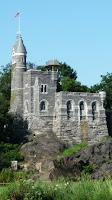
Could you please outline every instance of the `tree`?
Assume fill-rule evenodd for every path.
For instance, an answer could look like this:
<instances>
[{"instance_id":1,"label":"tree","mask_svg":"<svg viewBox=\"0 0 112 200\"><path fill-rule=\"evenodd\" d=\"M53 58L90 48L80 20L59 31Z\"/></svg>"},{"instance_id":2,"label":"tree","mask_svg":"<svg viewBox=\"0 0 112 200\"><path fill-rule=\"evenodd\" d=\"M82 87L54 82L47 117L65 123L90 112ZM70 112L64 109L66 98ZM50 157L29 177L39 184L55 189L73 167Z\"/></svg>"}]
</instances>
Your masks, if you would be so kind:
<instances>
[{"instance_id":1,"label":"tree","mask_svg":"<svg viewBox=\"0 0 112 200\"><path fill-rule=\"evenodd\" d=\"M76 80L77 79L77 75L76 71L75 71L68 65L64 62L65 63L60 63L60 65L58 69L58 77L57 86L57 90L58 92L63 90L63 89L62 83L63 85L62 80L64 77L69 77L71 79Z\"/></svg>"},{"instance_id":2,"label":"tree","mask_svg":"<svg viewBox=\"0 0 112 200\"><path fill-rule=\"evenodd\" d=\"M112 73L108 73L105 75L101 75L101 79L102 77L101 82L100 84L97 84L93 86L90 88L90 92L94 92L105 91L106 93L106 97L104 105L106 109L106 110L110 110L112 107Z\"/></svg>"},{"instance_id":3,"label":"tree","mask_svg":"<svg viewBox=\"0 0 112 200\"><path fill-rule=\"evenodd\" d=\"M35 69L45 71L45 69L46 71L45 66L39 66L34 63L30 62L26 62L28 63L26 64L27 70L31 69Z\"/></svg>"},{"instance_id":4,"label":"tree","mask_svg":"<svg viewBox=\"0 0 112 200\"><path fill-rule=\"evenodd\" d=\"M28 70L31 69L35 69L36 67L35 63L29 62L28 63L27 61L26 66Z\"/></svg>"},{"instance_id":5,"label":"tree","mask_svg":"<svg viewBox=\"0 0 112 200\"><path fill-rule=\"evenodd\" d=\"M5 66L7 67L4 67L0 77L0 96L1 94L3 98L7 100L7 104L8 108L7 106L8 109L10 104L10 99L11 91L10 93L11 87L11 63L10 63Z\"/></svg>"},{"instance_id":6,"label":"tree","mask_svg":"<svg viewBox=\"0 0 112 200\"><path fill-rule=\"evenodd\" d=\"M70 78L71 77L63 77L62 82L62 89L63 91L76 92L89 92L89 88L87 86L83 85L81 85L81 83L75 80Z\"/></svg>"},{"instance_id":7,"label":"tree","mask_svg":"<svg viewBox=\"0 0 112 200\"><path fill-rule=\"evenodd\" d=\"M10 101L11 91L10 92L11 86L11 65L10 63L5 66L7 67L4 67L0 77L0 140L5 142L9 142L12 134L13 134L12 123L13 123L13 119L12 115L8 113L10 105Z\"/></svg>"},{"instance_id":8,"label":"tree","mask_svg":"<svg viewBox=\"0 0 112 200\"><path fill-rule=\"evenodd\" d=\"M45 71L46 70L45 66L37 66L37 68L35 69Z\"/></svg>"}]
</instances>

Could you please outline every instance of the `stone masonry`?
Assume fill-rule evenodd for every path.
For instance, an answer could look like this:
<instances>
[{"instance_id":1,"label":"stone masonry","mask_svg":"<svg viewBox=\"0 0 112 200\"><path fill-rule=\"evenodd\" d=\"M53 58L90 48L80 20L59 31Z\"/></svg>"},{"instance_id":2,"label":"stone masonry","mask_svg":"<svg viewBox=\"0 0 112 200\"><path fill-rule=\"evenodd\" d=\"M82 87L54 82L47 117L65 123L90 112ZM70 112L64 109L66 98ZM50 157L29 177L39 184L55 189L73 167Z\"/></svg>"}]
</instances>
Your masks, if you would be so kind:
<instances>
[{"instance_id":1,"label":"stone masonry","mask_svg":"<svg viewBox=\"0 0 112 200\"><path fill-rule=\"evenodd\" d=\"M91 143L99 141L104 137L108 135L106 122L105 109L103 108L103 104L105 97L105 92L93 93L66 92L56 92L57 86L57 71L54 71L54 67L58 67L59 63L55 60L51 60L46 63L47 71L35 70L32 69L28 70L26 68L26 57L27 53L20 34L17 37L16 43L13 48L12 55L12 62L11 85L11 97L10 110L13 114L20 115L24 120L28 122L28 130L35 134L44 133L52 133L57 135L61 139L66 141L71 144L83 141L88 141L86 142ZM53 70L49 70L50 67Z\"/></svg>"}]
</instances>

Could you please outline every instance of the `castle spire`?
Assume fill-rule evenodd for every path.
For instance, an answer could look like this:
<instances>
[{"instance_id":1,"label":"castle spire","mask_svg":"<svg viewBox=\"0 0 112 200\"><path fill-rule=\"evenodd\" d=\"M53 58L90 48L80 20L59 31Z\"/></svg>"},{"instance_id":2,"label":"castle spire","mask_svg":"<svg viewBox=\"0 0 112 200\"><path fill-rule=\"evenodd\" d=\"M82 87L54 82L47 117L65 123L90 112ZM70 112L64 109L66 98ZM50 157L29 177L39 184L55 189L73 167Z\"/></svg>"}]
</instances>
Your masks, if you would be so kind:
<instances>
[{"instance_id":1,"label":"castle spire","mask_svg":"<svg viewBox=\"0 0 112 200\"><path fill-rule=\"evenodd\" d=\"M26 55L27 51L26 53L26 48L25 47L20 33L17 34L17 39L16 43L14 47L15 51L15 53L25 53Z\"/></svg>"},{"instance_id":2,"label":"castle spire","mask_svg":"<svg viewBox=\"0 0 112 200\"><path fill-rule=\"evenodd\" d=\"M10 110L12 113L16 113L15 112L21 116L22 116L23 112L23 75L26 70L26 53L27 55L26 49L25 47L20 33L18 33L17 36L16 44L13 46L12 57L12 62L11 79L11 101Z\"/></svg>"}]
</instances>

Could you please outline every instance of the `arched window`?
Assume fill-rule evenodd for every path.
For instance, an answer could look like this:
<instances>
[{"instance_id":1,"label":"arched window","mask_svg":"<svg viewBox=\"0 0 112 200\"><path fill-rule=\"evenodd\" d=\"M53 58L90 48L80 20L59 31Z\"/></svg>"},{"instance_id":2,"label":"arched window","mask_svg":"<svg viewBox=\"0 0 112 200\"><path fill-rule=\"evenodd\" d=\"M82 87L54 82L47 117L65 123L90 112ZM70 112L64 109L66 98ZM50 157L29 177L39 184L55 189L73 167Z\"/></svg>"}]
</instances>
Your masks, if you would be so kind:
<instances>
[{"instance_id":1,"label":"arched window","mask_svg":"<svg viewBox=\"0 0 112 200\"><path fill-rule=\"evenodd\" d=\"M41 87L41 93L47 93L47 85L46 84L42 84Z\"/></svg>"},{"instance_id":2,"label":"arched window","mask_svg":"<svg viewBox=\"0 0 112 200\"><path fill-rule=\"evenodd\" d=\"M92 105L92 115L94 121L95 118L96 106L96 102L93 102Z\"/></svg>"},{"instance_id":3,"label":"arched window","mask_svg":"<svg viewBox=\"0 0 112 200\"><path fill-rule=\"evenodd\" d=\"M83 113L84 107L84 102L83 101L79 103L81 104L79 105L80 107L80 120L82 120Z\"/></svg>"},{"instance_id":4,"label":"arched window","mask_svg":"<svg viewBox=\"0 0 112 200\"><path fill-rule=\"evenodd\" d=\"M71 105L71 101L67 101L67 110L71 110L72 106Z\"/></svg>"},{"instance_id":5,"label":"arched window","mask_svg":"<svg viewBox=\"0 0 112 200\"><path fill-rule=\"evenodd\" d=\"M42 101L40 105L40 110L43 111L41 110L46 110L46 108L45 101Z\"/></svg>"},{"instance_id":6,"label":"arched window","mask_svg":"<svg viewBox=\"0 0 112 200\"><path fill-rule=\"evenodd\" d=\"M71 101L67 101L67 119L70 119L70 111L72 108Z\"/></svg>"},{"instance_id":7,"label":"arched window","mask_svg":"<svg viewBox=\"0 0 112 200\"><path fill-rule=\"evenodd\" d=\"M47 90L47 85L45 85L44 87L44 91L46 94Z\"/></svg>"},{"instance_id":8,"label":"arched window","mask_svg":"<svg viewBox=\"0 0 112 200\"><path fill-rule=\"evenodd\" d=\"M43 85L41 85L41 92L43 92Z\"/></svg>"}]
</instances>

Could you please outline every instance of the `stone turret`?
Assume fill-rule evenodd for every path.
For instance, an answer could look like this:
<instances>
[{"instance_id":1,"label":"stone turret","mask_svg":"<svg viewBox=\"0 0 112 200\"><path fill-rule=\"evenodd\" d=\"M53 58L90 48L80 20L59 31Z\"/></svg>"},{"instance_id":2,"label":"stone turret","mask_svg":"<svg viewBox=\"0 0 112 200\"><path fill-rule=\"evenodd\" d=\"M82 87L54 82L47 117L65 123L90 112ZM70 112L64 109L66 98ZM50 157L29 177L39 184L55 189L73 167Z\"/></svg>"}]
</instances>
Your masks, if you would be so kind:
<instances>
[{"instance_id":1,"label":"stone turret","mask_svg":"<svg viewBox=\"0 0 112 200\"><path fill-rule=\"evenodd\" d=\"M58 67L60 66L59 62L55 59L54 59L52 60L51 60L47 62L46 63L45 67L47 70L51 70L52 71L52 75L51 79L54 81L55 80L55 76L54 69L57 69L57 73L58 71ZM57 82L57 78L56 76L56 80Z\"/></svg>"},{"instance_id":2,"label":"stone turret","mask_svg":"<svg viewBox=\"0 0 112 200\"><path fill-rule=\"evenodd\" d=\"M56 68L58 69L59 65L60 66L59 62L55 59L54 59L52 60L51 60L45 63L47 64L45 65L46 69L47 69L51 68L53 72L55 67Z\"/></svg>"},{"instance_id":3,"label":"stone turret","mask_svg":"<svg viewBox=\"0 0 112 200\"><path fill-rule=\"evenodd\" d=\"M18 34L16 43L13 48L12 53L12 61L11 78L11 107L10 111L13 113L14 113L18 114L22 116L23 114L23 74L26 70L26 56L27 52L22 39L21 34Z\"/></svg>"}]
</instances>

